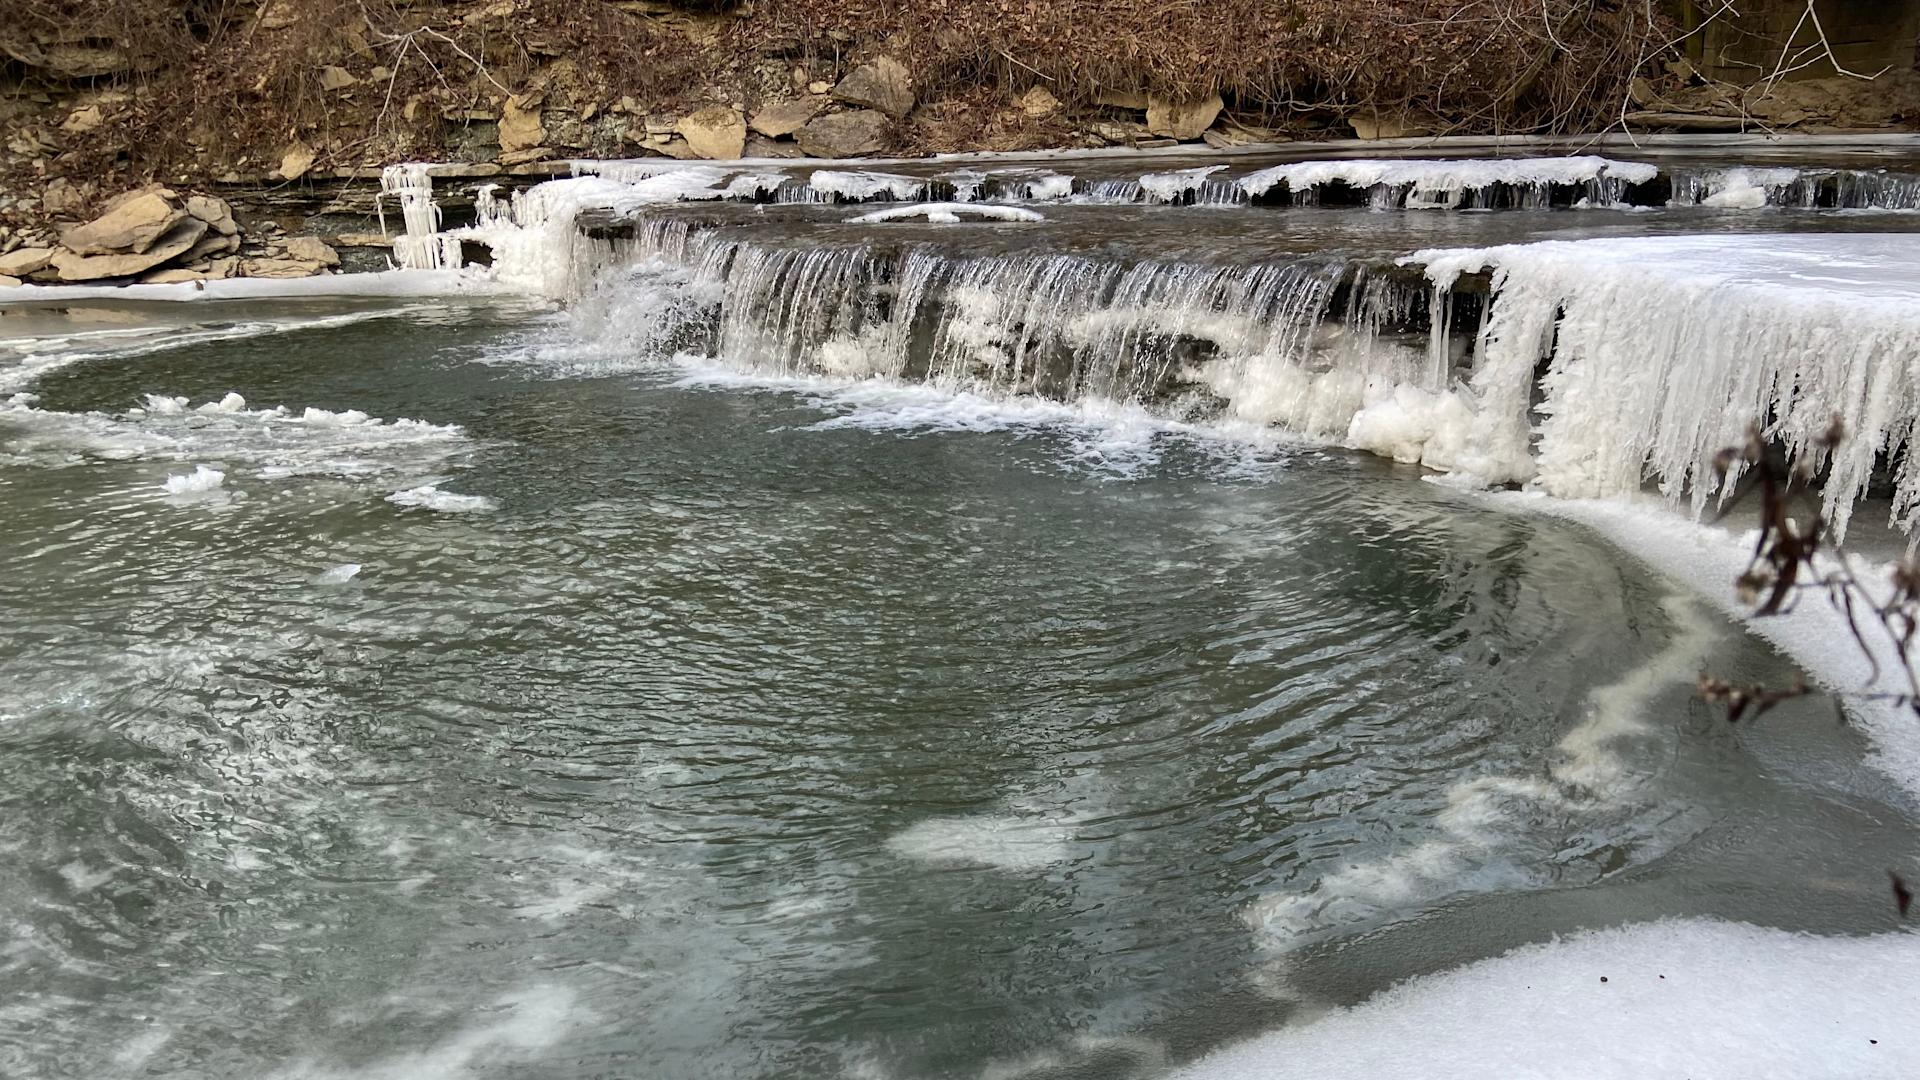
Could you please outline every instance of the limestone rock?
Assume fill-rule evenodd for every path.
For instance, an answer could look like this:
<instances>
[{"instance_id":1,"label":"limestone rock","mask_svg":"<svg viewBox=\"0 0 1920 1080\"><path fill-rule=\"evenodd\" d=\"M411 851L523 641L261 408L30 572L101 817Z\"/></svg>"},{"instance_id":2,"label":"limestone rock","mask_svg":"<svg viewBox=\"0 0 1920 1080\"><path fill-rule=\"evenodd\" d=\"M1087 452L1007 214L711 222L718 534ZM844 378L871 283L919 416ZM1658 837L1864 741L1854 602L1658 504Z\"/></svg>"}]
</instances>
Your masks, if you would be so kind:
<instances>
[{"instance_id":1,"label":"limestone rock","mask_svg":"<svg viewBox=\"0 0 1920 1080\"><path fill-rule=\"evenodd\" d=\"M1151 134L1186 141L1196 139L1211 126L1223 108L1222 98L1217 93L1204 98L1180 101L1149 95L1147 111L1147 127Z\"/></svg>"},{"instance_id":2,"label":"limestone rock","mask_svg":"<svg viewBox=\"0 0 1920 1080\"><path fill-rule=\"evenodd\" d=\"M8 288L20 286L24 284L21 279L11 276L0 274L0 288Z\"/></svg>"},{"instance_id":3,"label":"limestone rock","mask_svg":"<svg viewBox=\"0 0 1920 1080\"><path fill-rule=\"evenodd\" d=\"M545 142L546 133L542 124L538 98L530 99L525 96L514 96L504 104L498 126L498 138L503 153L535 148Z\"/></svg>"},{"instance_id":4,"label":"limestone rock","mask_svg":"<svg viewBox=\"0 0 1920 1080\"><path fill-rule=\"evenodd\" d=\"M316 152L305 143L296 141L285 148L278 172L283 179L294 180L304 176L312 167L316 159Z\"/></svg>"},{"instance_id":5,"label":"limestone rock","mask_svg":"<svg viewBox=\"0 0 1920 1080\"><path fill-rule=\"evenodd\" d=\"M124 252L145 253L163 236L188 217L185 212L177 210L159 192L149 191L116 205L110 204L107 212L91 221L63 231L60 243L78 255L103 255Z\"/></svg>"},{"instance_id":6,"label":"limestone rock","mask_svg":"<svg viewBox=\"0 0 1920 1080\"><path fill-rule=\"evenodd\" d=\"M1347 118L1357 138L1364 140L1389 139L1422 135L1427 132L1417 126L1407 124L1399 119L1375 114L1366 116L1356 115Z\"/></svg>"},{"instance_id":7,"label":"limestone rock","mask_svg":"<svg viewBox=\"0 0 1920 1080\"><path fill-rule=\"evenodd\" d=\"M790 158L798 158L804 156L802 150L793 141L778 141L758 135L751 135L747 138L743 153L746 158L769 158L773 159Z\"/></svg>"},{"instance_id":8,"label":"limestone rock","mask_svg":"<svg viewBox=\"0 0 1920 1080\"><path fill-rule=\"evenodd\" d=\"M342 67L329 65L322 68L320 76L322 89L329 92L341 90L356 85L358 81L349 71Z\"/></svg>"},{"instance_id":9,"label":"limestone rock","mask_svg":"<svg viewBox=\"0 0 1920 1080\"><path fill-rule=\"evenodd\" d=\"M96 105L74 110L61 125L62 131L78 134L88 132L98 128L103 122L103 116L100 108Z\"/></svg>"},{"instance_id":10,"label":"limestone rock","mask_svg":"<svg viewBox=\"0 0 1920 1080\"><path fill-rule=\"evenodd\" d=\"M134 276L161 265L183 254L194 246L207 230L207 224L182 214L178 223L143 253L115 254L88 256L66 251L55 253L51 263L62 281L75 282Z\"/></svg>"},{"instance_id":11,"label":"limestone rock","mask_svg":"<svg viewBox=\"0 0 1920 1080\"><path fill-rule=\"evenodd\" d=\"M746 125L738 113L729 107L716 105L706 107L680 119L676 125L677 132L698 157L709 159L736 159L742 156L746 134Z\"/></svg>"},{"instance_id":12,"label":"limestone rock","mask_svg":"<svg viewBox=\"0 0 1920 1080\"><path fill-rule=\"evenodd\" d=\"M792 134L797 131L816 115L826 104L825 97L809 95L769 105L756 112L750 122L752 130L769 138L777 138Z\"/></svg>"},{"instance_id":13,"label":"limestone rock","mask_svg":"<svg viewBox=\"0 0 1920 1080\"><path fill-rule=\"evenodd\" d=\"M242 243L238 236L223 236L210 230L190 249L183 255L181 261L186 262L193 262L216 255L237 253Z\"/></svg>"},{"instance_id":14,"label":"limestone rock","mask_svg":"<svg viewBox=\"0 0 1920 1080\"><path fill-rule=\"evenodd\" d=\"M1029 117L1039 118L1054 114L1060 110L1061 103L1056 96L1044 87L1034 86L1015 99L1016 106Z\"/></svg>"},{"instance_id":15,"label":"limestone rock","mask_svg":"<svg viewBox=\"0 0 1920 1080\"><path fill-rule=\"evenodd\" d=\"M48 266L56 252L52 247L22 247L0 256L0 275L18 278L27 276Z\"/></svg>"},{"instance_id":16,"label":"limestone rock","mask_svg":"<svg viewBox=\"0 0 1920 1080\"><path fill-rule=\"evenodd\" d=\"M372 248L389 248L393 245L391 238L380 234L368 233L342 233L332 237L332 243L337 247Z\"/></svg>"},{"instance_id":17,"label":"limestone rock","mask_svg":"<svg viewBox=\"0 0 1920 1080\"><path fill-rule=\"evenodd\" d=\"M906 116L913 108L915 96L907 68L890 57L882 56L869 63L858 66L833 88L833 98L844 102L877 110L895 119Z\"/></svg>"},{"instance_id":18,"label":"limestone rock","mask_svg":"<svg viewBox=\"0 0 1920 1080\"><path fill-rule=\"evenodd\" d=\"M206 273L189 269L169 268L150 272L141 276L139 280L141 284L172 284L203 280L208 276Z\"/></svg>"},{"instance_id":19,"label":"limestone rock","mask_svg":"<svg viewBox=\"0 0 1920 1080\"><path fill-rule=\"evenodd\" d=\"M833 158L857 157L881 153L886 147L890 125L886 116L873 110L855 110L818 117L805 125L796 133L796 140L803 151L812 157Z\"/></svg>"},{"instance_id":20,"label":"limestone rock","mask_svg":"<svg viewBox=\"0 0 1920 1080\"><path fill-rule=\"evenodd\" d=\"M299 261L316 263L331 267L339 265L339 257L333 248L320 238L313 236L294 236L286 239L285 248L288 256Z\"/></svg>"},{"instance_id":21,"label":"limestone rock","mask_svg":"<svg viewBox=\"0 0 1920 1080\"><path fill-rule=\"evenodd\" d=\"M826 81L816 80L808 83L806 89L811 94L819 95L828 93L831 89L831 84Z\"/></svg>"},{"instance_id":22,"label":"limestone rock","mask_svg":"<svg viewBox=\"0 0 1920 1080\"><path fill-rule=\"evenodd\" d=\"M185 207L188 214L207 223L212 230L223 236L232 236L240 232L239 227L232 214L231 207L225 200L210 196L191 196L186 200Z\"/></svg>"},{"instance_id":23,"label":"limestone rock","mask_svg":"<svg viewBox=\"0 0 1920 1080\"><path fill-rule=\"evenodd\" d=\"M554 151L552 147L544 146L535 146L526 148L503 152L500 156L499 164L510 168L551 157Z\"/></svg>"},{"instance_id":24,"label":"limestone rock","mask_svg":"<svg viewBox=\"0 0 1920 1080\"><path fill-rule=\"evenodd\" d=\"M240 269L245 277L286 279L312 276L320 272L321 268L320 264L287 259L247 259L240 264Z\"/></svg>"},{"instance_id":25,"label":"limestone rock","mask_svg":"<svg viewBox=\"0 0 1920 1080\"><path fill-rule=\"evenodd\" d=\"M48 183L43 192L41 202L43 211L51 216L65 216L77 211L84 203L87 196L85 192L62 177L56 177Z\"/></svg>"},{"instance_id":26,"label":"limestone rock","mask_svg":"<svg viewBox=\"0 0 1920 1080\"><path fill-rule=\"evenodd\" d=\"M240 265L242 260L236 257L226 257L212 260L205 276L211 278L223 279L238 276Z\"/></svg>"}]
</instances>

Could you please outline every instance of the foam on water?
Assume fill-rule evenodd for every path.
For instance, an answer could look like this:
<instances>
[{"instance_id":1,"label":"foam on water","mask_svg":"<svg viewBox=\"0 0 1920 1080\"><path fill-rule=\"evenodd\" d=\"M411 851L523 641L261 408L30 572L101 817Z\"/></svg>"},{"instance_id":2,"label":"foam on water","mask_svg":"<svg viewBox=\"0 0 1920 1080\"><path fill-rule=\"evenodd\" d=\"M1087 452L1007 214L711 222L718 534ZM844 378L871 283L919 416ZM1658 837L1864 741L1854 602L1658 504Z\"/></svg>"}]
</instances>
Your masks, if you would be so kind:
<instances>
[{"instance_id":1,"label":"foam on water","mask_svg":"<svg viewBox=\"0 0 1920 1080\"><path fill-rule=\"evenodd\" d=\"M1631 864L1644 864L1698 825L1680 807L1648 805L1640 791L1650 776L1627 752L1634 741L1671 741L1648 722L1648 711L1659 693L1692 684L1719 636L1691 599L1671 595L1662 604L1677 633L1665 650L1588 697L1584 718L1561 738L1549 763L1538 775L1478 776L1454 783L1432 821L1432 836L1381 859L1351 865L1323 876L1308 891L1264 897L1244 913L1250 926L1269 937L1267 946L1285 950L1317 930L1411 914L1441 899L1467 892L1544 887L1549 872L1559 884L1585 884L1605 874L1601 869L1580 875L1578 864L1623 847L1636 849ZM1596 834L1591 852L1564 843L1567 831ZM1555 822L1552 836L1531 836L1529 823Z\"/></svg>"},{"instance_id":2,"label":"foam on water","mask_svg":"<svg viewBox=\"0 0 1920 1080\"><path fill-rule=\"evenodd\" d=\"M1010 871L1036 871L1071 860L1074 854L1070 831L1047 821L1004 816L977 816L931 819L916 824L888 838L887 848L901 857L938 865L963 866L975 865Z\"/></svg>"}]
</instances>

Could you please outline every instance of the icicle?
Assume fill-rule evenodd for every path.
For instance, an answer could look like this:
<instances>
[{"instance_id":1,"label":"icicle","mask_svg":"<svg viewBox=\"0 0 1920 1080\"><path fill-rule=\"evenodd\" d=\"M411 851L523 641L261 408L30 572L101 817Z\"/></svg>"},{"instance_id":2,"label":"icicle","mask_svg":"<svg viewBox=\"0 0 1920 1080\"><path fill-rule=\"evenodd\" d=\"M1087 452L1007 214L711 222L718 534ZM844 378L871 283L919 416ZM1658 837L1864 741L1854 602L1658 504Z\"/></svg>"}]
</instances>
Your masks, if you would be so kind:
<instances>
[{"instance_id":1,"label":"icicle","mask_svg":"<svg viewBox=\"0 0 1920 1080\"><path fill-rule=\"evenodd\" d=\"M459 238L440 233L440 209L433 199L431 164L416 162L389 166L382 170L381 183L383 193L397 196L401 206L406 233L394 239L394 250L401 267L407 269L457 269L463 264Z\"/></svg>"}]
</instances>

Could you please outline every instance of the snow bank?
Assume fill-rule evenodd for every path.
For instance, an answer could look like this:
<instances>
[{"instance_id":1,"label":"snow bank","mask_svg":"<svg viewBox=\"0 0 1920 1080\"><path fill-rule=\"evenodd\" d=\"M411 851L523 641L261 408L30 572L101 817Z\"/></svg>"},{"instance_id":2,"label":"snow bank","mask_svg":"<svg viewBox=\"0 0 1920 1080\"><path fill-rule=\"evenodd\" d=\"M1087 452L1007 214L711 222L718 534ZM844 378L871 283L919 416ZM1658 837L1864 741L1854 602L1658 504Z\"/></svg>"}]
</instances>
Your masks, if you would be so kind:
<instances>
[{"instance_id":1,"label":"snow bank","mask_svg":"<svg viewBox=\"0 0 1920 1080\"><path fill-rule=\"evenodd\" d=\"M1697 514L1722 489L1712 470L1719 450L1743 443L1749 423L1761 422L1797 461L1839 416L1849 436L1833 463L1822 510L1840 537L1871 473L1875 454L1910 441L1920 420L1920 253L1908 236L1804 234L1601 239L1414 254L1441 289L1466 272L1492 270L1494 295L1470 383L1476 398L1469 439L1498 465L1484 480L1530 482L1541 491L1568 498L1630 495L1651 477L1670 499L1689 501ZM1909 457L1896 476L1892 523L1909 532L1920 522L1920 456ZM1536 455L1526 458L1534 365L1548 358Z\"/></svg>"},{"instance_id":2,"label":"snow bank","mask_svg":"<svg viewBox=\"0 0 1920 1080\"><path fill-rule=\"evenodd\" d=\"M1367 1079L1409 1074L1427 1080L1486 1080L1493 1077L1578 1077L1582 1080L1646 1080L1651 1077L1885 1080L1920 1075L1920 1000L1913 994L1915 970L1920 970L1920 935L1899 933L1857 938L1821 938L1710 920L1686 920L1591 932L1403 984L1361 1005L1215 1053L1176 1074L1183 1080Z\"/></svg>"}]
</instances>

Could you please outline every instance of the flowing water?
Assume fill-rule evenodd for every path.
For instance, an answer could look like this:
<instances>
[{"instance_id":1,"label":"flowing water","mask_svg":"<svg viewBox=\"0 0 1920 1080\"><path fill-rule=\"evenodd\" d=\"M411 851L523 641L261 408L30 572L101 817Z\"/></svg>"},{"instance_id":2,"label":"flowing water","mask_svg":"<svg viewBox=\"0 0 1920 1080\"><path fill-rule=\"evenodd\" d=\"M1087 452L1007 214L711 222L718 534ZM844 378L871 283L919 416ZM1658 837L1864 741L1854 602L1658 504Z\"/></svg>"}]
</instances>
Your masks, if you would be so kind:
<instances>
[{"instance_id":1,"label":"flowing water","mask_svg":"<svg viewBox=\"0 0 1920 1080\"><path fill-rule=\"evenodd\" d=\"M834 332L794 313L740 312L653 254L642 269L616 267L570 312L506 301L293 301L5 310L0 330L0 776L0 1074L9 1077L1154 1077L1236 1039L1364 999L1389 985L1583 927L1701 913L1832 934L1887 927L1885 872L1912 851L1912 798L1862 763L1865 741L1821 703L1796 702L1734 727L1694 695L1697 673L1784 682L1793 664L1579 525L1422 480L1421 469L1116 392L1013 394L1006 383L927 374L956 329L901 326L892 378L823 377L816 355ZM1262 351L1310 274L1233 285L1263 316ZM1059 335L1073 356L1147 349L1131 325ZM1173 279L1118 269L1099 302ZM931 277L955 292L1011 288L948 266ZM786 259L787 297L827 294ZM1218 276L1183 300L1220 314ZM1038 311L995 324L1031 339Z\"/></svg>"}]
</instances>

